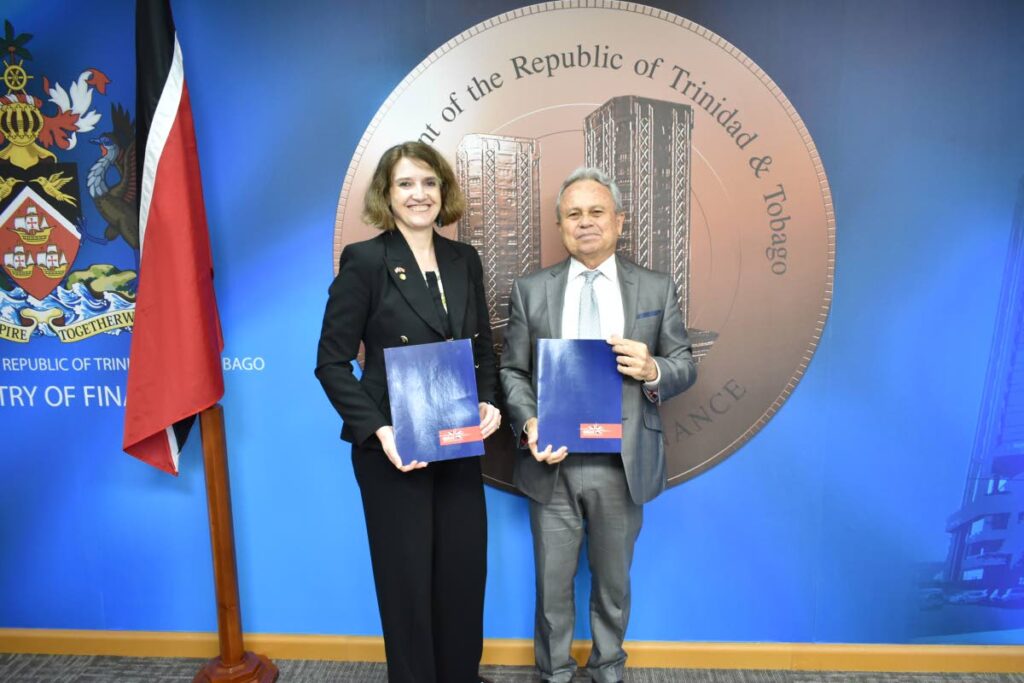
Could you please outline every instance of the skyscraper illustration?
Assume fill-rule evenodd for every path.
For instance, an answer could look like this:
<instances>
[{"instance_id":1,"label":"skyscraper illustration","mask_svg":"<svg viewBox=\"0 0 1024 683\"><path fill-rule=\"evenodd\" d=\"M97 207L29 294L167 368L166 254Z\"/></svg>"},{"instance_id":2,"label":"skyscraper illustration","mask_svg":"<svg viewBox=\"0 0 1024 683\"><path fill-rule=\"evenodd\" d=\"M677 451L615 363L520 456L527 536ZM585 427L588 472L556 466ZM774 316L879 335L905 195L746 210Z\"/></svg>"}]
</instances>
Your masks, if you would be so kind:
<instances>
[{"instance_id":1,"label":"skyscraper illustration","mask_svg":"<svg viewBox=\"0 0 1024 683\"><path fill-rule=\"evenodd\" d=\"M585 118L585 165L600 168L611 176L621 189L626 217L616 250L644 267L670 274L674 281L684 324L688 330L695 360L699 361L708 353L718 333L694 328L691 316L690 268L691 262L690 223L691 162L693 111L689 105L635 96L618 96L607 101Z\"/></svg>"},{"instance_id":2,"label":"skyscraper illustration","mask_svg":"<svg viewBox=\"0 0 1024 683\"><path fill-rule=\"evenodd\" d=\"M495 328L496 342L500 342L500 329L507 325L508 305L513 279L540 268L540 196L539 143L532 139L504 136L473 134L464 137L458 147L456 159L456 175L467 199L467 208L457 227L458 239L474 246L480 253L484 268L484 282L491 325Z\"/></svg>"},{"instance_id":3,"label":"skyscraper illustration","mask_svg":"<svg viewBox=\"0 0 1024 683\"><path fill-rule=\"evenodd\" d=\"M948 518L946 529L952 535L944 579L963 589L987 589L990 602L1008 601L1005 591L1024 584L1024 185L1022 181L1013 223L978 423L961 507ZM1007 606L1024 606L1022 601L1006 602Z\"/></svg>"},{"instance_id":4,"label":"skyscraper illustration","mask_svg":"<svg viewBox=\"0 0 1024 683\"><path fill-rule=\"evenodd\" d=\"M690 327L690 197L693 112L689 105L635 96L619 96L608 100L585 119L585 165L600 168L611 175L622 191L626 218L617 251L647 268L671 274L675 282L684 324Z\"/></svg>"}]
</instances>

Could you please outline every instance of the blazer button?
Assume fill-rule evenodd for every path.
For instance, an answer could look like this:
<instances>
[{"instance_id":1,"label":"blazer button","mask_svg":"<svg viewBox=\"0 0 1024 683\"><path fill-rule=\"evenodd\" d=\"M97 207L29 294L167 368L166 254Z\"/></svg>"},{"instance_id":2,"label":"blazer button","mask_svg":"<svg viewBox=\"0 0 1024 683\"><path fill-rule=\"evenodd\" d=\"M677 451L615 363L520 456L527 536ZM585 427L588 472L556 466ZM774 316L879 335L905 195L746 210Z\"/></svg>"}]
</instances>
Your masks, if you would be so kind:
<instances>
[{"instance_id":1,"label":"blazer button","mask_svg":"<svg viewBox=\"0 0 1024 683\"><path fill-rule=\"evenodd\" d=\"M477 369L481 368L480 367L480 364L476 363L478 364L474 364L474 368Z\"/></svg>"},{"instance_id":2,"label":"blazer button","mask_svg":"<svg viewBox=\"0 0 1024 683\"><path fill-rule=\"evenodd\" d=\"M400 336L400 341L404 344L408 344L409 340L407 336L403 335Z\"/></svg>"},{"instance_id":3,"label":"blazer button","mask_svg":"<svg viewBox=\"0 0 1024 683\"><path fill-rule=\"evenodd\" d=\"M479 333L474 333L472 336L473 339L477 339L479 337Z\"/></svg>"}]
</instances>

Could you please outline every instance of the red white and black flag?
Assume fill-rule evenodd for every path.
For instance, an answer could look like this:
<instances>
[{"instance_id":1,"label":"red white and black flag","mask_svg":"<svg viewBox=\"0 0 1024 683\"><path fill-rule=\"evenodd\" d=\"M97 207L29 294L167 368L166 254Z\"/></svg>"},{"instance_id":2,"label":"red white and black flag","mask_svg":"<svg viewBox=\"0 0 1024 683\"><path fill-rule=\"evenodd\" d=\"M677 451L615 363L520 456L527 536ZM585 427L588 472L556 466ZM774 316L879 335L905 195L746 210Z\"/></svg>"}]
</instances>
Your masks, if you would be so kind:
<instances>
[{"instance_id":1,"label":"red white and black flag","mask_svg":"<svg viewBox=\"0 0 1024 683\"><path fill-rule=\"evenodd\" d=\"M140 204L139 222L140 265L128 377L123 448L128 453L160 469L177 475L179 453L197 413L215 404L224 393L220 356L223 345L213 286L212 261L189 96L185 82L181 49L174 27L169 0L138 0L136 12L137 106L137 151Z\"/></svg>"}]
</instances>

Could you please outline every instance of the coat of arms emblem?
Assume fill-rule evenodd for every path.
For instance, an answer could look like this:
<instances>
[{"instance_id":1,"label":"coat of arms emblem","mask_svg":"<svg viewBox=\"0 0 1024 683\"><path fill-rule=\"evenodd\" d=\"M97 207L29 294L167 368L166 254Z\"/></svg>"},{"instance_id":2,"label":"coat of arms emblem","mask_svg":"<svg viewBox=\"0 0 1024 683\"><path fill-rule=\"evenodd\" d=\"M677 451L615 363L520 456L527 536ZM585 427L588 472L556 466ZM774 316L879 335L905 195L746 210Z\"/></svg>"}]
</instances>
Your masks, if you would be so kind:
<instances>
[{"instance_id":1,"label":"coat of arms emblem","mask_svg":"<svg viewBox=\"0 0 1024 683\"><path fill-rule=\"evenodd\" d=\"M84 134L94 131L103 118L92 105L95 94L104 95L110 79L98 69L86 69L66 87L32 75L25 63L33 58L27 47L31 34L18 34L7 20L0 41L0 193L0 340L27 342L34 335L55 336L62 341L77 341L99 333L130 328L133 320L135 270L122 270L108 264L76 265L83 239L103 246L120 236L134 251L138 249L134 156L134 126L128 113L116 104L111 109L112 130L89 140L100 152L80 184L78 164L57 158L78 148ZM85 184L95 208L108 225L100 237L87 230L80 185Z\"/></svg>"}]
</instances>

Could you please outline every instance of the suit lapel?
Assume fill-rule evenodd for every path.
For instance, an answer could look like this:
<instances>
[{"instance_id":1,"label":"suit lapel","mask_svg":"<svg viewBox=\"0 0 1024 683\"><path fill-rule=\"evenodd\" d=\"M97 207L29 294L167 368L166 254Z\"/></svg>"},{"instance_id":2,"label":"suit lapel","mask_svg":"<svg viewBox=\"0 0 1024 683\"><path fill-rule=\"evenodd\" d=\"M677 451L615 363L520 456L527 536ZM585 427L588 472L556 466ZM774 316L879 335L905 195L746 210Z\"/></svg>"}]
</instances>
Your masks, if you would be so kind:
<instances>
[{"instance_id":1,"label":"suit lapel","mask_svg":"<svg viewBox=\"0 0 1024 683\"><path fill-rule=\"evenodd\" d=\"M562 312L564 305L564 298L567 281L569 260L567 259L550 271L550 276L545 282L546 299L548 315L549 337L557 339L562 337Z\"/></svg>"},{"instance_id":2,"label":"suit lapel","mask_svg":"<svg viewBox=\"0 0 1024 683\"><path fill-rule=\"evenodd\" d=\"M638 280L638 273L632 263L616 255L617 272L623 305L624 323L623 338L632 339L633 329L635 325L638 308L638 297L639 293Z\"/></svg>"},{"instance_id":3,"label":"suit lapel","mask_svg":"<svg viewBox=\"0 0 1024 683\"><path fill-rule=\"evenodd\" d=\"M441 322L438 318L434 302L427 288L424 277L404 237L396 228L395 229L385 233L385 260L389 276L412 310L443 338L445 336Z\"/></svg>"},{"instance_id":4,"label":"suit lapel","mask_svg":"<svg viewBox=\"0 0 1024 683\"><path fill-rule=\"evenodd\" d=\"M453 334L457 337L464 334L463 326L467 302L467 287L469 283L469 276L466 262L447 238L434 234L434 247L449 317Z\"/></svg>"}]
</instances>

